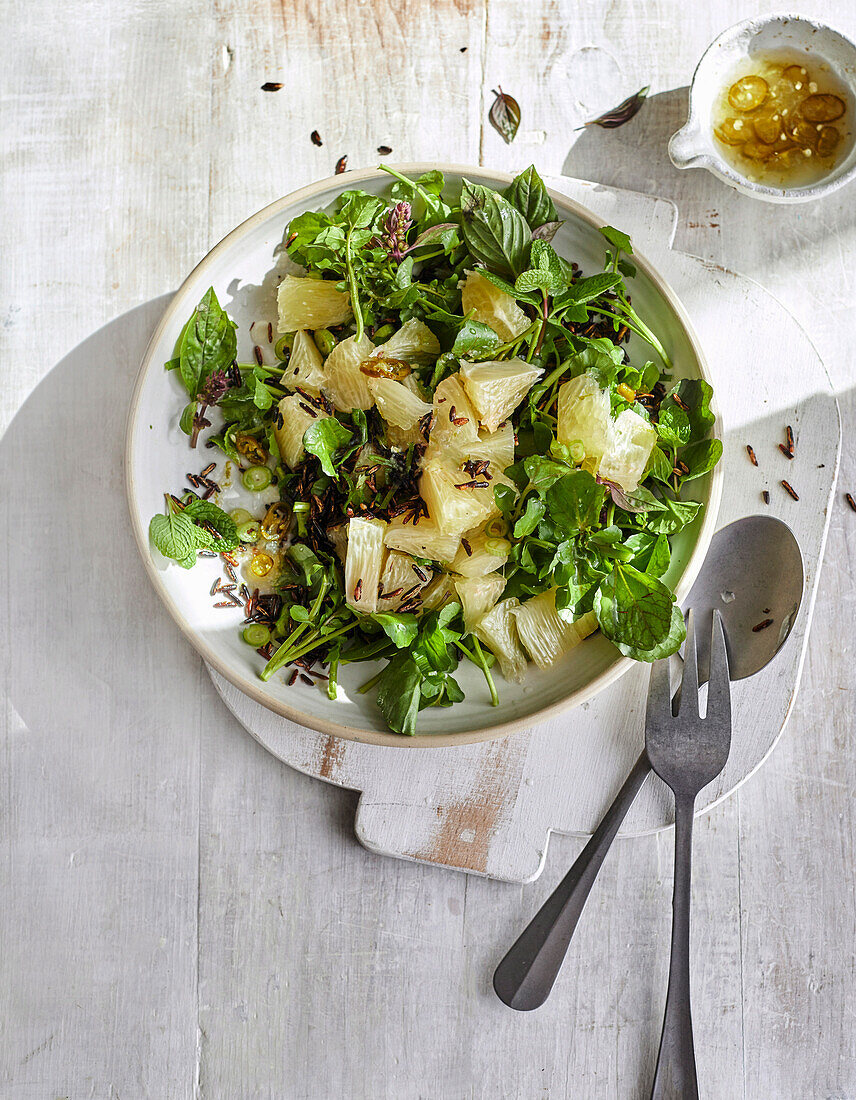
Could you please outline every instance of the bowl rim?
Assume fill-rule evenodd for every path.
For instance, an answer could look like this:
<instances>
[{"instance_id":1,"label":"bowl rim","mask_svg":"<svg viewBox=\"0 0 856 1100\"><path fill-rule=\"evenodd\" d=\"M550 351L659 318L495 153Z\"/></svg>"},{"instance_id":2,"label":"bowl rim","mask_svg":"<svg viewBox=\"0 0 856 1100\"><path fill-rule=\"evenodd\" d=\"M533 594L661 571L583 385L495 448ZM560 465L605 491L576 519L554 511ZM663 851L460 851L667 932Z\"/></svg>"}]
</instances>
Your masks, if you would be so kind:
<instances>
[{"instance_id":1,"label":"bowl rim","mask_svg":"<svg viewBox=\"0 0 856 1100\"><path fill-rule=\"evenodd\" d=\"M699 118L697 80L706 62L713 59L714 53L724 43L738 37L743 31L751 29L753 37L766 27L775 23L794 23L814 31L823 31L832 34L852 50L856 63L856 44L844 33L829 24L806 16L789 12L774 12L763 15L745 18L724 29L711 41L697 62L689 87L689 106L687 121L671 138L669 144L670 158L677 168L703 167L731 187L750 197L787 204L795 204L825 197L853 180L856 175L856 158L848 170L833 178L801 188L777 188L750 180L733 169L717 150L712 138L708 141ZM700 139L697 152L690 163L678 164L671 155L672 144L681 136Z\"/></svg>"},{"instance_id":2,"label":"bowl rim","mask_svg":"<svg viewBox=\"0 0 856 1100\"><path fill-rule=\"evenodd\" d=\"M497 740L519 730L529 728L593 698L640 662L619 655L605 670L581 688L524 716L460 733L405 736L388 731L365 730L342 723L329 721L270 697L253 678L237 670L219 656L189 624L167 590L154 563L146 531L141 524L134 477L135 431L142 391L149 372L154 368L153 351L168 328L176 323L178 305L186 288L212 267L217 257L247 232L289 206L308 203L335 183L345 190L385 175L380 168L367 168L328 177L295 190L261 208L230 231L192 269L175 292L147 344L135 380L125 426L124 481L132 529L148 577L174 622L203 659L230 683L270 711L294 723L326 735L367 744L406 748L441 748ZM721 462L711 471L710 494L695 546L675 589L678 603L689 593L706 555L717 521L724 475ZM703 380L711 382L704 351L684 307L668 283L634 247L633 262L665 300L687 336ZM435 162L417 162L393 165L402 174L419 175L431 169L458 176L482 177L507 186L514 178L511 173L469 165ZM552 200L597 231L606 224L586 207L549 187ZM722 422L715 394L710 406L715 418L713 430L715 437L722 439Z\"/></svg>"}]
</instances>

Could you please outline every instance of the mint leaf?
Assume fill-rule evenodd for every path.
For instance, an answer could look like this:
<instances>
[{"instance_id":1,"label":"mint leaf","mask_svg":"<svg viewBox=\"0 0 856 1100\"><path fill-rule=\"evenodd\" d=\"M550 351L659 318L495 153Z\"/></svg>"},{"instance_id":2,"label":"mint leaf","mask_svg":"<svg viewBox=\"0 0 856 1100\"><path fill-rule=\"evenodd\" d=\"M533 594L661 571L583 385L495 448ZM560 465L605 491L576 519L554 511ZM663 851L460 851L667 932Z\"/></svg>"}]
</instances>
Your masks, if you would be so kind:
<instances>
[{"instance_id":1,"label":"mint leaf","mask_svg":"<svg viewBox=\"0 0 856 1100\"><path fill-rule=\"evenodd\" d=\"M500 275L516 277L524 269L525 259L531 236L528 224L519 211L500 195L488 188L464 180L461 195L462 217L462 228L465 241L473 257Z\"/></svg>"},{"instance_id":2,"label":"mint leaf","mask_svg":"<svg viewBox=\"0 0 856 1100\"><path fill-rule=\"evenodd\" d=\"M691 430L690 441L695 441L704 438L714 426L715 418L710 406L713 393L712 387L702 379L682 379L672 389L661 404L661 416L663 407L669 407L670 399L674 404L674 394L678 396L686 407Z\"/></svg>"},{"instance_id":3,"label":"mint leaf","mask_svg":"<svg viewBox=\"0 0 856 1100\"><path fill-rule=\"evenodd\" d=\"M181 341L179 371L189 396L194 399L212 372L227 369L234 361L237 349L236 326L220 306L213 288L208 288L186 328Z\"/></svg>"},{"instance_id":4,"label":"mint leaf","mask_svg":"<svg viewBox=\"0 0 856 1100\"><path fill-rule=\"evenodd\" d=\"M663 643L672 642L674 596L661 581L625 563L616 562L613 572L601 581L594 599L594 609L601 629L605 636L619 646L624 653L645 660L656 659L650 656L638 656L659 650ZM679 638L671 652L675 651L683 639Z\"/></svg>"},{"instance_id":5,"label":"mint leaf","mask_svg":"<svg viewBox=\"0 0 856 1100\"><path fill-rule=\"evenodd\" d=\"M184 512L171 513L167 515L158 514L151 518L149 529L149 536L152 543L164 556L175 560L184 568L191 568L195 563L195 553L200 547L205 548L213 541L209 534L207 542L200 538L205 535Z\"/></svg>"},{"instance_id":6,"label":"mint leaf","mask_svg":"<svg viewBox=\"0 0 856 1100\"><path fill-rule=\"evenodd\" d=\"M229 552L237 548L239 541L236 522L228 514L211 501L199 499L189 501L184 508L183 515L189 517L195 522L205 522L216 530L220 538L213 540L212 548L216 549L220 552Z\"/></svg>"},{"instance_id":7,"label":"mint leaf","mask_svg":"<svg viewBox=\"0 0 856 1100\"><path fill-rule=\"evenodd\" d=\"M336 470L333 460L335 453L351 439L352 432L338 421L335 417L329 417L315 422L306 429L303 439L304 448L307 452L316 456L319 460L324 473L331 477L337 477Z\"/></svg>"}]
</instances>

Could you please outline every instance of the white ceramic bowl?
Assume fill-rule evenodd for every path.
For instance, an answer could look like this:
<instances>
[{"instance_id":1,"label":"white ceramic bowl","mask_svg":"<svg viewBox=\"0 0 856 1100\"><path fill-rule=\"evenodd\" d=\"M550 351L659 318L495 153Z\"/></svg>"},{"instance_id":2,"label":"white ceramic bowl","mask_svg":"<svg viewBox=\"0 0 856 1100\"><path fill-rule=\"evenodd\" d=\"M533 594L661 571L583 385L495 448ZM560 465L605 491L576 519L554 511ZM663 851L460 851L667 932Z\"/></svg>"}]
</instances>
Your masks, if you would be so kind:
<instances>
[{"instance_id":1,"label":"white ceramic bowl","mask_svg":"<svg viewBox=\"0 0 856 1100\"><path fill-rule=\"evenodd\" d=\"M430 708L420 715L420 734L410 739L387 731L371 695L358 695L355 689L381 666L372 663L345 667L338 701L330 701L324 693L299 683L289 689L281 676L265 684L257 676L264 662L240 637L241 612L214 608L209 590L220 569L219 561L203 559L190 571L156 557L149 547L147 532L150 517L163 509L163 491L178 491L185 483L185 474L224 456L212 449L190 450L176 423L186 400L176 373L164 371L182 327L210 284L239 327L239 359L252 360L249 322L275 318L276 270L288 262L280 246L289 220L304 210L326 207L346 188L361 188L374 193L384 193L392 180L376 169L326 179L278 200L235 229L193 270L171 302L146 351L131 402L126 445L126 485L133 528L146 569L159 595L183 632L208 663L249 696L286 718L329 734L372 743L402 746L439 746L492 739L593 697L634 665L599 634L587 640L549 672L531 666L523 685L506 684L499 676L500 707L490 707L481 673L464 661L456 675L467 695L463 702L447 709ZM635 256L638 274L631 282L634 305L659 336L673 359L677 377L708 377L699 343L675 294L641 257ZM702 518L674 540L673 566L666 578L681 598L687 594L703 560L714 530L721 489L721 469L693 483L694 496L706 503ZM560 252L591 272L601 270L605 248L596 216L555 192L554 201L564 222L554 242ZM511 176L478 168L417 164L399 167L412 177L437 166L454 190L465 176L475 182L501 188L510 183Z\"/></svg>"},{"instance_id":2,"label":"white ceramic bowl","mask_svg":"<svg viewBox=\"0 0 856 1100\"><path fill-rule=\"evenodd\" d=\"M794 15L772 15L743 21L724 31L708 48L699 62L691 83L688 122L669 140L669 155L676 168L705 168L728 185L749 196L776 203L799 203L822 197L849 182L856 174L856 140L851 133L849 148L830 173L818 182L801 187L776 188L748 179L725 160L712 133L711 116L715 100L736 66L747 57L783 49L814 55L827 63L849 92L848 113L852 120L856 109L856 44L828 26Z\"/></svg>"}]
</instances>

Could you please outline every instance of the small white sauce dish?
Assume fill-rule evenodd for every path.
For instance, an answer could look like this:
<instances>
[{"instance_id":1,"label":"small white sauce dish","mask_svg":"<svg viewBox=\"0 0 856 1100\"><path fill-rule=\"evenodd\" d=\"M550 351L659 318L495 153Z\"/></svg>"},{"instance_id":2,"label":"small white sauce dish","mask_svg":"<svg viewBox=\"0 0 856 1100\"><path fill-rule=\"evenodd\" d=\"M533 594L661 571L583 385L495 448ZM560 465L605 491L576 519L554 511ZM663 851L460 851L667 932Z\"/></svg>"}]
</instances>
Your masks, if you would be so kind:
<instances>
[{"instance_id":1,"label":"small white sauce dish","mask_svg":"<svg viewBox=\"0 0 856 1100\"><path fill-rule=\"evenodd\" d=\"M677 169L705 168L725 183L746 195L769 202L784 203L804 202L823 197L849 182L856 174L856 131L852 126L848 147L843 150L831 171L819 180L805 186L775 187L745 177L725 160L713 135L712 116L714 104L724 85L741 61L782 50L797 51L826 64L849 92L848 112L856 110L856 45L828 26L795 15L772 15L743 21L724 31L708 48L699 62L692 80L687 123L671 138L668 149L670 158Z\"/></svg>"}]
</instances>

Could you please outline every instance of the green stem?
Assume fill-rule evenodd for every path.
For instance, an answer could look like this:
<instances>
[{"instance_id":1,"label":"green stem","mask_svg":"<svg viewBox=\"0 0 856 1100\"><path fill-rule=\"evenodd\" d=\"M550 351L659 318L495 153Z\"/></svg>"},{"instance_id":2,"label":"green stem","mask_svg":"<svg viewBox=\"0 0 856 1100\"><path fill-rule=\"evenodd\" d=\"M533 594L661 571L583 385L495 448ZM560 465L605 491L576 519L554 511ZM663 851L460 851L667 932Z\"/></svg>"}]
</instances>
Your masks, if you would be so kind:
<instances>
[{"instance_id":1,"label":"green stem","mask_svg":"<svg viewBox=\"0 0 856 1100\"><path fill-rule=\"evenodd\" d=\"M293 659L294 654L291 652L294 646L304 635L317 614L321 601L326 594L330 583L325 576L308 614L309 618L307 622L300 623L285 639L278 648L260 674L263 681L268 681L277 670ZM313 634L317 637L310 649L319 643L320 633L316 630Z\"/></svg>"},{"instance_id":2,"label":"green stem","mask_svg":"<svg viewBox=\"0 0 856 1100\"><path fill-rule=\"evenodd\" d=\"M328 667L329 669L329 675L327 689L328 699L337 700L337 678L340 656L340 649L337 647L330 659Z\"/></svg>"},{"instance_id":3,"label":"green stem","mask_svg":"<svg viewBox=\"0 0 856 1100\"><path fill-rule=\"evenodd\" d=\"M499 699L497 690L489 668L477 637L472 636L473 645L478 658L477 662L482 670L489 688L491 700L491 705L495 707L499 705Z\"/></svg>"},{"instance_id":4,"label":"green stem","mask_svg":"<svg viewBox=\"0 0 856 1100\"><path fill-rule=\"evenodd\" d=\"M356 330L355 337L357 344L361 341L364 331L364 323L358 295L356 278L351 255L351 236L355 227L351 226L346 237L345 252L346 265L351 301L351 306L356 322Z\"/></svg>"}]
</instances>

